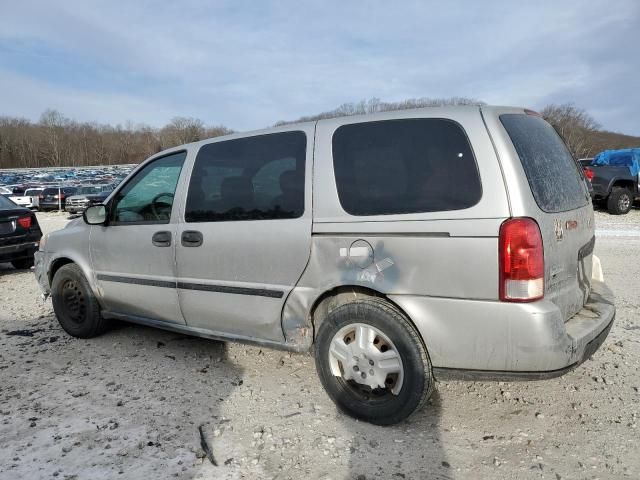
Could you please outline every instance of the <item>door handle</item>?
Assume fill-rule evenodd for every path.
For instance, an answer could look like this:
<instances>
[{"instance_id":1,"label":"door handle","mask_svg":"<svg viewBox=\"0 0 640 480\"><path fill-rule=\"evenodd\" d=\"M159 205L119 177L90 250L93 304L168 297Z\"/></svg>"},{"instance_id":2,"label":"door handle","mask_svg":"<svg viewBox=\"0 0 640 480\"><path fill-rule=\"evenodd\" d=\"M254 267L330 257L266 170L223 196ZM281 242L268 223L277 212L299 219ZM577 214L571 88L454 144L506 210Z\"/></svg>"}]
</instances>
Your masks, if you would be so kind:
<instances>
[{"instance_id":1,"label":"door handle","mask_svg":"<svg viewBox=\"0 0 640 480\"><path fill-rule=\"evenodd\" d=\"M171 246L171 242L172 236L170 231L159 231L154 233L152 237L152 245L159 247L167 247Z\"/></svg>"},{"instance_id":2,"label":"door handle","mask_svg":"<svg viewBox=\"0 0 640 480\"><path fill-rule=\"evenodd\" d=\"M198 247L202 245L203 241L203 236L201 232L197 231L193 231L183 231L181 238L181 242L182 246L187 247Z\"/></svg>"}]
</instances>

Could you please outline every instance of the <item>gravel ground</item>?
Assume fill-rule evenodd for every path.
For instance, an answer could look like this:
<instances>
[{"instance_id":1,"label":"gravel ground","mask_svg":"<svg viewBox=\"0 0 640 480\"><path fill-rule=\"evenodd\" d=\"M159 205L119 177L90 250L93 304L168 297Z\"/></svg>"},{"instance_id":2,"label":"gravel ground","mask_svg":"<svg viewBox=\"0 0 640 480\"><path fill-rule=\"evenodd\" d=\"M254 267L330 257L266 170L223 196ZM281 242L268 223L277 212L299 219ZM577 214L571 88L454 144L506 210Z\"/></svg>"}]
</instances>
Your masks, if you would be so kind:
<instances>
[{"instance_id":1,"label":"gravel ground","mask_svg":"<svg viewBox=\"0 0 640 480\"><path fill-rule=\"evenodd\" d=\"M312 357L203 340L133 325L119 324L102 337L79 341L64 334L53 316L50 302L42 303L32 272L16 271L6 264L0 265L0 479L215 478L332 479L603 478L640 478L638 415L640 399L640 323L637 319L640 270L640 210L636 210L620 218L596 212L598 235L595 252L602 260L606 280L617 295L618 317L605 344L587 363L561 378L539 382L503 383L439 382L428 407L401 425L382 428L358 422L338 413L318 382ZM65 225L65 217L57 214L38 214L42 227L47 232ZM215 467L200 448L199 425L212 446Z\"/></svg>"}]
</instances>

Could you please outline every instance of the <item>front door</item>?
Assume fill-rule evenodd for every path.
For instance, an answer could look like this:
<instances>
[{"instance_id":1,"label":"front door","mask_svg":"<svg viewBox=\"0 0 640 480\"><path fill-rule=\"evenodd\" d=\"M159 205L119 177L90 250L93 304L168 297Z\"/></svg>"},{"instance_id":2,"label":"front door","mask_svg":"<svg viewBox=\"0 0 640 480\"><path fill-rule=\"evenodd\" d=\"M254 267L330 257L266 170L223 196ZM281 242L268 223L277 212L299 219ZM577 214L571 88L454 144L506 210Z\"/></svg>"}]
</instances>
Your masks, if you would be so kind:
<instances>
[{"instance_id":1,"label":"front door","mask_svg":"<svg viewBox=\"0 0 640 480\"><path fill-rule=\"evenodd\" d=\"M299 279L309 259L311 243L311 165L313 141L313 126L305 129L212 142L201 147L194 162L183 219L179 226L177 245L178 290L182 311L187 325L231 336L282 342L281 312L286 298Z\"/></svg>"},{"instance_id":2,"label":"front door","mask_svg":"<svg viewBox=\"0 0 640 480\"><path fill-rule=\"evenodd\" d=\"M173 212L173 200L187 152L182 151L155 159L145 165L118 191L108 207L109 220L106 226L93 226L90 235L91 258L105 308L111 312L167 322L184 324L176 291L175 242L177 230L177 214Z\"/></svg>"}]
</instances>

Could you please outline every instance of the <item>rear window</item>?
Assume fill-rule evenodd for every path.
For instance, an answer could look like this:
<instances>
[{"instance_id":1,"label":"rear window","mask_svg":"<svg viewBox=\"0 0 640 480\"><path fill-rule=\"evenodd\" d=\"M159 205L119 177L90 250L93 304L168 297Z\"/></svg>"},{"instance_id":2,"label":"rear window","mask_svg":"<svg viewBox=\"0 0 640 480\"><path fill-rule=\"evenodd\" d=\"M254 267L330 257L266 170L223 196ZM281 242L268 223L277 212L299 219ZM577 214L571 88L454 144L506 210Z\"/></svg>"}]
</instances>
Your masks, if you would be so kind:
<instances>
[{"instance_id":1,"label":"rear window","mask_svg":"<svg viewBox=\"0 0 640 480\"><path fill-rule=\"evenodd\" d=\"M510 138L517 152L523 167L534 198L541 210L549 213L553 213L571 210L582 207L587 204L588 192L577 165L563 141L552 127L540 117L522 114L502 114L500 119Z\"/></svg>"},{"instance_id":2,"label":"rear window","mask_svg":"<svg viewBox=\"0 0 640 480\"><path fill-rule=\"evenodd\" d=\"M443 119L401 119L345 125L337 129L333 136L333 152L334 170L340 203L347 213L358 216L400 214L456 210L468 208L478 203L483 193L475 159L470 145L463 129L455 122Z\"/></svg>"},{"instance_id":3,"label":"rear window","mask_svg":"<svg viewBox=\"0 0 640 480\"><path fill-rule=\"evenodd\" d=\"M0 196L0 208L5 209L14 209L18 207L14 202L1 195Z\"/></svg>"}]
</instances>

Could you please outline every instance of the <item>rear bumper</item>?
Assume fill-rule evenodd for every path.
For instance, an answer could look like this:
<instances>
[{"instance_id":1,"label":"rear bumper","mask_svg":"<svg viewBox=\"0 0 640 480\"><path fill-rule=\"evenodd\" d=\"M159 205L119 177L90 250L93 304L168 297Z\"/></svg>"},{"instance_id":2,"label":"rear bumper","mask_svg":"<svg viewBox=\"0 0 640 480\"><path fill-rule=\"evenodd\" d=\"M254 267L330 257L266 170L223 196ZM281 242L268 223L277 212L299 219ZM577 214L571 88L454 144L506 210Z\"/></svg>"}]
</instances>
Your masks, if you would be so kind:
<instances>
[{"instance_id":1,"label":"rear bumper","mask_svg":"<svg viewBox=\"0 0 640 480\"><path fill-rule=\"evenodd\" d=\"M7 262L20 259L32 257L38 249L38 242L27 242L14 245L0 246L0 262Z\"/></svg>"},{"instance_id":2,"label":"rear bumper","mask_svg":"<svg viewBox=\"0 0 640 480\"><path fill-rule=\"evenodd\" d=\"M391 297L414 321L424 340L430 355L436 378L487 379L539 379L560 376L587 360L602 344L612 326L615 315L612 291L602 282L593 279L591 296L582 310L565 323L559 311L552 302L545 300L528 304L399 296Z\"/></svg>"},{"instance_id":3,"label":"rear bumper","mask_svg":"<svg viewBox=\"0 0 640 480\"><path fill-rule=\"evenodd\" d=\"M58 210L60 206L63 211L64 210L66 206L64 200L61 205L59 206L58 202L51 202L41 201L39 204L39 208L42 209L53 209Z\"/></svg>"}]
</instances>

